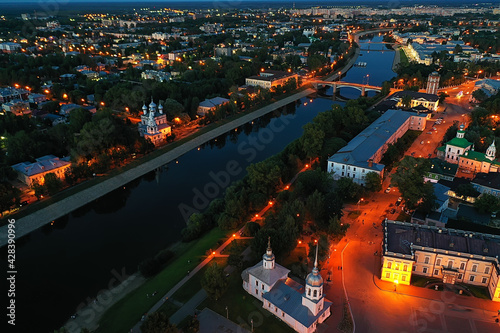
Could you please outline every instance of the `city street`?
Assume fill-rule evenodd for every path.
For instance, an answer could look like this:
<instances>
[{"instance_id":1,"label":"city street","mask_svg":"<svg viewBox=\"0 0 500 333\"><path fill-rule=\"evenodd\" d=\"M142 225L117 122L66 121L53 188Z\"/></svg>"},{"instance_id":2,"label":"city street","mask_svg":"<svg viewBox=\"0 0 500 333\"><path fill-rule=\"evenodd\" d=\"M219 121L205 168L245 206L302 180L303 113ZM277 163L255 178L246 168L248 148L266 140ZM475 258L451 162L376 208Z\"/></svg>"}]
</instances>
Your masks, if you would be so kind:
<instances>
[{"instance_id":1,"label":"city street","mask_svg":"<svg viewBox=\"0 0 500 333\"><path fill-rule=\"evenodd\" d=\"M381 192L372 194L356 203L345 206L342 221L351 225L345 237L331 248L331 257L321 271L326 282L330 275L331 280L325 289L326 297L333 301L332 314L322 329L326 332L338 331L337 326L342 319L342 302L345 288L351 309L356 332L398 332L402 333L491 332L500 330L499 324L495 322L499 305L492 301L446 292L432 290L413 286L396 285L379 280L381 255L382 229L381 223L385 217L392 220L397 219L400 209L395 209L394 213L390 214L391 208L399 208L395 204L400 194L397 188L392 188L389 193L384 193L390 182L390 177L386 177ZM425 130L415 141L405 154L417 157L436 157L436 151L447 129L455 121L466 123L470 105L467 97L457 98L456 94L448 98L445 103L428 123ZM461 87L456 87L456 91L472 89L474 83L468 83ZM433 124L438 117L444 118L442 124ZM359 217L355 212L360 211Z\"/></svg>"}]
</instances>

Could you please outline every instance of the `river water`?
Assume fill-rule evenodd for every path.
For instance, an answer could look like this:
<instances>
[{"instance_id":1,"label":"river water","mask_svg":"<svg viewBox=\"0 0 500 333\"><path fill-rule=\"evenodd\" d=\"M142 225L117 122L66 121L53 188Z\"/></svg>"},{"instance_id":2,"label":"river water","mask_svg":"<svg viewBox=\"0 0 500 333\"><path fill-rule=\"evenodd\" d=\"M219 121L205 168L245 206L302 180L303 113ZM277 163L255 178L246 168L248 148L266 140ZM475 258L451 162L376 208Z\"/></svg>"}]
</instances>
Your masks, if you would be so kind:
<instances>
[{"instance_id":1,"label":"river water","mask_svg":"<svg viewBox=\"0 0 500 333\"><path fill-rule=\"evenodd\" d=\"M302 135L302 126L312 120L318 113L329 109L334 102L326 98L302 99L230 132L182 156L158 171L149 173L64 217L18 240L16 259L18 270L16 289L16 332L51 332L62 325L76 310L79 304L95 297L98 291L107 288L110 281L124 271L129 275L136 271L138 263L179 240L181 231L185 226L185 219L178 206L203 208L203 202L196 193L205 193L207 197L222 195L224 187L207 185L214 182L212 176L227 169L229 160L238 172L232 172L231 181L241 179L246 173L245 168L251 163L259 162L281 151L287 144ZM366 75L369 74L369 85L378 85L394 76L391 68L395 52L386 49L384 44L369 45L371 50L378 48L386 51L363 51L357 61L367 62L367 67L354 67L341 79L348 82L366 83ZM351 88L341 88L341 96L355 99L361 92ZM7 267L6 259L2 251L1 267ZM381 41L382 37L374 36L372 41ZM362 50L366 44L360 43Z\"/></svg>"}]
</instances>

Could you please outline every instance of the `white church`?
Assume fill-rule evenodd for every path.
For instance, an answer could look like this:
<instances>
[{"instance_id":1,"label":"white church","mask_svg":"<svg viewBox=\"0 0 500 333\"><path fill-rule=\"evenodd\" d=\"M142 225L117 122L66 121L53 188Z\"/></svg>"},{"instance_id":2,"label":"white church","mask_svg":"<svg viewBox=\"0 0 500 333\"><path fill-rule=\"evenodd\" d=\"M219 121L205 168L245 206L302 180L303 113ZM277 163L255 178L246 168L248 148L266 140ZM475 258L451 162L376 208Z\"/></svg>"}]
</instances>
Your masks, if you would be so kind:
<instances>
[{"instance_id":1,"label":"white church","mask_svg":"<svg viewBox=\"0 0 500 333\"><path fill-rule=\"evenodd\" d=\"M268 248L266 252L263 256L263 260L254 266L246 269L242 272L243 288L250 294L263 302L263 308L267 310L294 329L296 332L305 333L315 332L318 324L323 322L331 315L330 308L333 303L326 299L323 290L323 280L319 272L317 258L317 252L318 248L316 248L316 257L313 270L307 277L305 287L288 277L289 270L282 266L275 263L275 257L272 251L269 238Z\"/></svg>"},{"instance_id":2,"label":"white church","mask_svg":"<svg viewBox=\"0 0 500 333\"><path fill-rule=\"evenodd\" d=\"M165 143L167 138L171 133L171 126L167 122L166 114L163 113L163 106L160 104L157 111L157 106L152 99L149 105L149 113L148 108L144 104L142 108L143 114L141 114L141 121L139 124L138 128L140 135L149 140L156 146Z\"/></svg>"}]
</instances>

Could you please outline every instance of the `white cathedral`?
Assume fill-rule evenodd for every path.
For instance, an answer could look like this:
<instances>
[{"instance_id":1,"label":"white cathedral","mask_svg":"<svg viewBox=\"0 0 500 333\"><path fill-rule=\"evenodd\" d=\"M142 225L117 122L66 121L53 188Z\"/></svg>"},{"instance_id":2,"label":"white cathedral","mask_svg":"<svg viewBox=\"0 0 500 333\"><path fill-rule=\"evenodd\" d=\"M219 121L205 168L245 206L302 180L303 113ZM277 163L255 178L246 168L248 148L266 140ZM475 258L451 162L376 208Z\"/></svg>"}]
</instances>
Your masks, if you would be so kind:
<instances>
[{"instance_id":1,"label":"white cathedral","mask_svg":"<svg viewBox=\"0 0 500 333\"><path fill-rule=\"evenodd\" d=\"M250 294L263 302L263 308L267 310L294 329L296 332L305 333L315 332L318 324L323 322L331 315L330 308L333 303L326 299L323 292L323 280L319 272L317 258L318 248L316 248L316 257L313 270L307 277L305 287L288 277L289 270L282 266L275 263L275 257L272 251L269 238L268 248L266 252L263 256L263 260L254 266L246 269L242 272L243 288Z\"/></svg>"},{"instance_id":2,"label":"white cathedral","mask_svg":"<svg viewBox=\"0 0 500 333\"><path fill-rule=\"evenodd\" d=\"M148 107L144 104L142 108L143 114L141 114L141 121L138 128L140 135L149 140L156 146L166 142L167 137L171 134L171 127L172 126L168 125L166 116L163 112L163 106L160 104L157 111L157 106L152 99L149 105L149 113L148 111Z\"/></svg>"}]
</instances>

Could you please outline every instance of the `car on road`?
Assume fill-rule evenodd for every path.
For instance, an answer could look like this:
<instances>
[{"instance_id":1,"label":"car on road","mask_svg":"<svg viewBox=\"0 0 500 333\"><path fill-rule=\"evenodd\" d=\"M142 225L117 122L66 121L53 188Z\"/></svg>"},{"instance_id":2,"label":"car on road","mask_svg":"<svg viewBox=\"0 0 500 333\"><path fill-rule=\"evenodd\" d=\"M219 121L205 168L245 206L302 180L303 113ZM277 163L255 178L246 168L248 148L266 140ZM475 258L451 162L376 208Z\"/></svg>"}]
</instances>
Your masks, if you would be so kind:
<instances>
[{"instance_id":1,"label":"car on road","mask_svg":"<svg viewBox=\"0 0 500 333\"><path fill-rule=\"evenodd\" d=\"M393 186L389 186L385 191L385 193L389 193L391 191L392 187Z\"/></svg>"},{"instance_id":2,"label":"car on road","mask_svg":"<svg viewBox=\"0 0 500 333\"><path fill-rule=\"evenodd\" d=\"M424 144L424 143L423 139L420 143L420 144Z\"/></svg>"},{"instance_id":3,"label":"car on road","mask_svg":"<svg viewBox=\"0 0 500 333\"><path fill-rule=\"evenodd\" d=\"M402 197L399 197L396 203L395 202L396 206L399 206L400 205L402 201Z\"/></svg>"},{"instance_id":4,"label":"car on road","mask_svg":"<svg viewBox=\"0 0 500 333\"><path fill-rule=\"evenodd\" d=\"M432 132L428 132L425 134L432 134Z\"/></svg>"}]
</instances>

